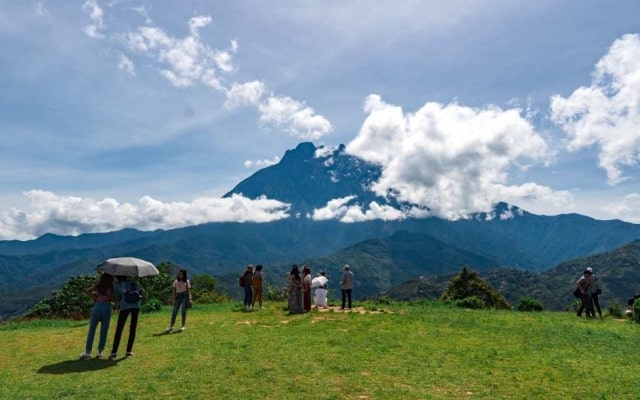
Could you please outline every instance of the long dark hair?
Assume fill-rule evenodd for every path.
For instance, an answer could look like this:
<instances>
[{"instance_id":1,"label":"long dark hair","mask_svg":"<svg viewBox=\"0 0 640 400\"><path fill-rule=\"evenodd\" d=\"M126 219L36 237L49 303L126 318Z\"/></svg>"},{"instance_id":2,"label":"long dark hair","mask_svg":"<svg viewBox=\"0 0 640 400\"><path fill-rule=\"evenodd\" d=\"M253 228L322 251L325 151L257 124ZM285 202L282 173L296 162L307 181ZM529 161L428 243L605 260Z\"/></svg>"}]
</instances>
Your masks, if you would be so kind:
<instances>
[{"instance_id":1,"label":"long dark hair","mask_svg":"<svg viewBox=\"0 0 640 400\"><path fill-rule=\"evenodd\" d=\"M107 294L107 291L112 287L113 283L113 276L107 273L102 273L96 285L96 289L98 293L103 295Z\"/></svg>"},{"instance_id":2,"label":"long dark hair","mask_svg":"<svg viewBox=\"0 0 640 400\"><path fill-rule=\"evenodd\" d=\"M186 282L187 280L187 271L184 269L180 269L177 274L176 279L176 280ZM182 279L180 279L180 273L182 273Z\"/></svg>"}]
</instances>

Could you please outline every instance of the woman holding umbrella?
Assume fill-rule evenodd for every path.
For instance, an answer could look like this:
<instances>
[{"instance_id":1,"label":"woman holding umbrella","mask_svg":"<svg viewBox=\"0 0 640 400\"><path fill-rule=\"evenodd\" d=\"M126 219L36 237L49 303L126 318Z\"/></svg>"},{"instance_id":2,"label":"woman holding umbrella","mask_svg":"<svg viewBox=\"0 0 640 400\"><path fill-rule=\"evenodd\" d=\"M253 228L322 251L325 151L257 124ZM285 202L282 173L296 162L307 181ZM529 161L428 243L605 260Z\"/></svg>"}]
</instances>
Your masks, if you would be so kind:
<instances>
[{"instance_id":1,"label":"woman holding umbrella","mask_svg":"<svg viewBox=\"0 0 640 400\"><path fill-rule=\"evenodd\" d=\"M129 315L131 315L129 334L125 356L128 357L135 355L132 350L136 335L137 325L141 302L139 295L137 300L129 298L129 294L138 291L137 285L126 276L118 275L114 287L115 296L118 301L120 309L117 322L117 326L114 338L112 351L108 359L115 359L117 356L118 349L125 323Z\"/></svg>"}]
</instances>

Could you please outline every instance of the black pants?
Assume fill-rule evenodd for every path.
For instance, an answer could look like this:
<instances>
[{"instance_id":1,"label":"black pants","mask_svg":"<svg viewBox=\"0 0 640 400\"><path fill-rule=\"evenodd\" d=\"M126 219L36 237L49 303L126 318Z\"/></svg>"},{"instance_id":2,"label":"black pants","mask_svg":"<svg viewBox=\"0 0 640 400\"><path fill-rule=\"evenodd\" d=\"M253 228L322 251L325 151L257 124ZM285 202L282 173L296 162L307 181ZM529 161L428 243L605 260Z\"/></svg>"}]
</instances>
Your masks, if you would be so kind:
<instances>
[{"instance_id":1,"label":"black pants","mask_svg":"<svg viewBox=\"0 0 640 400\"><path fill-rule=\"evenodd\" d=\"M352 307L352 289L342 289L342 307L340 308L344 309L345 307L346 300L348 299L348 308L351 309Z\"/></svg>"},{"instance_id":2,"label":"black pants","mask_svg":"<svg viewBox=\"0 0 640 400\"><path fill-rule=\"evenodd\" d=\"M140 308L134 308L132 309L126 309L120 311L118 317L116 330L113 343L112 353L117 353L119 345L125 324L129 314L131 314L131 318L129 330L129 334L126 352L132 352L133 345L135 340L138 318Z\"/></svg>"},{"instance_id":3,"label":"black pants","mask_svg":"<svg viewBox=\"0 0 640 400\"><path fill-rule=\"evenodd\" d=\"M597 309L598 314L601 318L602 317L602 313L599 302L598 295L599 294L595 293L591 295L592 305L592 313L595 307L595 309ZM594 315L595 317L595 312Z\"/></svg>"},{"instance_id":4,"label":"black pants","mask_svg":"<svg viewBox=\"0 0 640 400\"><path fill-rule=\"evenodd\" d=\"M594 312L592 306L591 296L588 294L582 294L581 297L581 305L577 312L577 316L581 316L584 309L585 311L586 309L586 316L588 317L592 317L594 316Z\"/></svg>"}]
</instances>

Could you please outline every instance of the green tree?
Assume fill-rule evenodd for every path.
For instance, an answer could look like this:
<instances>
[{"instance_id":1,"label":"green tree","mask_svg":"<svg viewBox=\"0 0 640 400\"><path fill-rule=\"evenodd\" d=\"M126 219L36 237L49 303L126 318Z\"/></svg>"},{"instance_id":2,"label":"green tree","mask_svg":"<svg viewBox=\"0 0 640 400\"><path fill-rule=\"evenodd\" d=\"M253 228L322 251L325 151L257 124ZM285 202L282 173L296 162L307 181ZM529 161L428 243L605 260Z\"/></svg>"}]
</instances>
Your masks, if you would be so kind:
<instances>
[{"instance_id":1,"label":"green tree","mask_svg":"<svg viewBox=\"0 0 640 400\"><path fill-rule=\"evenodd\" d=\"M86 293L86 289L93 285L97 280L96 275L83 275L70 278L61 288L53 291L50 298L42 300L32 307L24 316L26 318L61 318L84 319L89 317L93 305L93 301Z\"/></svg>"},{"instance_id":2,"label":"green tree","mask_svg":"<svg viewBox=\"0 0 640 400\"><path fill-rule=\"evenodd\" d=\"M179 269L176 265L169 261L163 261L156 266L159 272L158 275L149 276L137 279L143 292L143 302L144 302L154 299L160 300L163 304L169 304L172 300L172 283L175 278L175 272Z\"/></svg>"},{"instance_id":3,"label":"green tree","mask_svg":"<svg viewBox=\"0 0 640 400\"><path fill-rule=\"evenodd\" d=\"M483 303L489 308L510 309L511 307L503 296L486 282L480 278L476 272L463 267L460 273L452 278L449 283L447 290L441 295L441 300L458 301L462 304L469 303L478 304L478 300ZM468 298L473 298L473 301L467 301Z\"/></svg>"},{"instance_id":4,"label":"green tree","mask_svg":"<svg viewBox=\"0 0 640 400\"><path fill-rule=\"evenodd\" d=\"M229 298L226 293L220 292L217 289L218 284L216 279L210 275L202 274L200 275L194 275L191 281L192 293L194 302L199 303L217 303L229 300Z\"/></svg>"}]
</instances>

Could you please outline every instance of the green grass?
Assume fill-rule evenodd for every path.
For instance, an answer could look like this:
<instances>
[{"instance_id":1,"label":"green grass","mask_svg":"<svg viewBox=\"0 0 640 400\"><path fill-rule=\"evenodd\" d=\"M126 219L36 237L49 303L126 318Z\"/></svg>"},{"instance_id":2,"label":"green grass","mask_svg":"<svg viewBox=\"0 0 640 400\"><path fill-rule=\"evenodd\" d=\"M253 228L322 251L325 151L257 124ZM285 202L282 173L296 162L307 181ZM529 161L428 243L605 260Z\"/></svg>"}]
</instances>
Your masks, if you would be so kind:
<instances>
[{"instance_id":1,"label":"green grass","mask_svg":"<svg viewBox=\"0 0 640 400\"><path fill-rule=\"evenodd\" d=\"M236 303L195 306L189 314L185 333L161 334L168 323L170 310L141 315L133 358L113 360L79 360L87 332L87 321L37 321L0 325L0 399L155 399L160 398L213 399L640 399L640 325L616 319L594 320L579 319L570 313L526 313L503 311L469 311L434 302L415 304L393 304L378 313L320 312L289 316L282 308L283 304L267 303L266 309L247 313ZM107 345L109 350L115 325L114 317ZM124 352L127 336L126 328L120 351Z\"/></svg>"}]
</instances>

